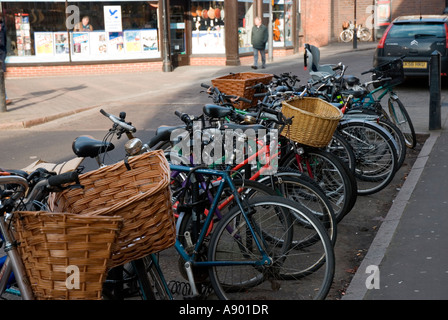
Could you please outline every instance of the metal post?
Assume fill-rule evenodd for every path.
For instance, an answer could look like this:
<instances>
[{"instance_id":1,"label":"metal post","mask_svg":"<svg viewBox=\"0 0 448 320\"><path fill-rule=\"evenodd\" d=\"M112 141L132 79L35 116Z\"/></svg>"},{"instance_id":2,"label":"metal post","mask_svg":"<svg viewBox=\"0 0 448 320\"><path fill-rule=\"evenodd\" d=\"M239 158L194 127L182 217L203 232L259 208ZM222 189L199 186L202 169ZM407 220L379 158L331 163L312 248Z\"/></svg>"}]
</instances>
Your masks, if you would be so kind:
<instances>
[{"instance_id":1,"label":"metal post","mask_svg":"<svg viewBox=\"0 0 448 320\"><path fill-rule=\"evenodd\" d=\"M6 99L5 80L5 76L3 70L3 65L2 67L3 62L0 61L0 112L5 112L7 111L6 104Z\"/></svg>"},{"instance_id":2,"label":"metal post","mask_svg":"<svg viewBox=\"0 0 448 320\"><path fill-rule=\"evenodd\" d=\"M441 129L441 54L436 50L431 54L430 61L429 79L430 93L429 118L429 130L437 130Z\"/></svg>"},{"instance_id":3,"label":"metal post","mask_svg":"<svg viewBox=\"0 0 448 320\"><path fill-rule=\"evenodd\" d=\"M271 62L273 61L273 29L272 2L270 2L269 5L269 14L268 33L268 61Z\"/></svg>"},{"instance_id":4,"label":"metal post","mask_svg":"<svg viewBox=\"0 0 448 320\"><path fill-rule=\"evenodd\" d=\"M169 37L168 33L170 29L169 19L168 15L167 0L162 0L162 13L163 19L162 17L163 27L163 40L162 38L163 46L163 71L165 72L169 72L173 71L173 68L171 62L171 55L170 48Z\"/></svg>"},{"instance_id":5,"label":"metal post","mask_svg":"<svg viewBox=\"0 0 448 320\"><path fill-rule=\"evenodd\" d=\"M358 1L354 0L354 27L353 34L354 32L353 39L353 49L357 49L357 2Z\"/></svg>"}]
</instances>

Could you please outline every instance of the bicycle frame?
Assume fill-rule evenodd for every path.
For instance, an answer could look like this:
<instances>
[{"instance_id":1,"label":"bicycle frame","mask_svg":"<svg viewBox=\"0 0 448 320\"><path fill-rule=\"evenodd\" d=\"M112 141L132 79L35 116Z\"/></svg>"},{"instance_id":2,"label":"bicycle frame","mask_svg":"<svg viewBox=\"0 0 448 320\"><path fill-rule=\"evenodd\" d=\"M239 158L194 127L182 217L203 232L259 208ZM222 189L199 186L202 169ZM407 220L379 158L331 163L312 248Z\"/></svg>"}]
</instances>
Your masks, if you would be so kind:
<instances>
[{"instance_id":1,"label":"bicycle frame","mask_svg":"<svg viewBox=\"0 0 448 320\"><path fill-rule=\"evenodd\" d=\"M193 170L196 173L211 176L218 176L221 180L221 181L218 187L217 194L214 198L209 212L215 212L218 207L220 196L223 192L225 186L229 187L234 197L236 202L242 213L250 233L254 235L253 238L256 246L262 257L260 260L244 261L240 262L228 261L195 261L200 248L203 244L206 235L213 218L214 214L208 214L205 219L204 224L201 229L198 240L194 245L194 249L191 254L188 253L178 238L175 242L175 249L184 260L185 261L185 268L189 279L192 286L193 294L197 294L197 291L191 268L196 266L201 267L226 266L235 265L252 265L256 266L269 265L273 262L262 247L247 215L242 202L238 195L238 191L227 172L205 168L189 167L177 165L170 165L170 169L175 171L188 173Z\"/></svg>"}]
</instances>

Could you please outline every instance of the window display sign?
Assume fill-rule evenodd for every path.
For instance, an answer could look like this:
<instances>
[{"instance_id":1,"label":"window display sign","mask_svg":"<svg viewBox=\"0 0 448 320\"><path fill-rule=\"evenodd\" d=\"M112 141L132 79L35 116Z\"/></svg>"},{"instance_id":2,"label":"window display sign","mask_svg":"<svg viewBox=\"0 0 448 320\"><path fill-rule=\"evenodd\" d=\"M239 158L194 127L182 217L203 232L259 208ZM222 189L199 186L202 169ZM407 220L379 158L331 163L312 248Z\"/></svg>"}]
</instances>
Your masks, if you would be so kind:
<instances>
[{"instance_id":1,"label":"window display sign","mask_svg":"<svg viewBox=\"0 0 448 320\"><path fill-rule=\"evenodd\" d=\"M58 55L67 54L69 53L68 38L67 32L54 32L54 36L55 54Z\"/></svg>"},{"instance_id":2,"label":"window display sign","mask_svg":"<svg viewBox=\"0 0 448 320\"><path fill-rule=\"evenodd\" d=\"M53 55L53 33L49 32L36 32L34 33L34 37L35 49L36 55Z\"/></svg>"},{"instance_id":3,"label":"window display sign","mask_svg":"<svg viewBox=\"0 0 448 320\"><path fill-rule=\"evenodd\" d=\"M125 40L125 48L126 52L130 53L137 52L141 52L142 50L141 35L140 31L136 30L129 30L131 31L126 31L124 32Z\"/></svg>"},{"instance_id":4,"label":"window display sign","mask_svg":"<svg viewBox=\"0 0 448 320\"><path fill-rule=\"evenodd\" d=\"M113 55L116 54L124 53L124 43L123 32L109 32L109 54Z\"/></svg>"},{"instance_id":5,"label":"window display sign","mask_svg":"<svg viewBox=\"0 0 448 320\"><path fill-rule=\"evenodd\" d=\"M142 30L141 32L142 50L145 52L152 51L157 53L158 49L158 39L157 32L156 28L151 30Z\"/></svg>"},{"instance_id":6,"label":"window display sign","mask_svg":"<svg viewBox=\"0 0 448 320\"><path fill-rule=\"evenodd\" d=\"M27 56L31 55L31 43L30 30L29 15L24 13L15 13L15 21L17 45L17 56Z\"/></svg>"},{"instance_id":7,"label":"window display sign","mask_svg":"<svg viewBox=\"0 0 448 320\"><path fill-rule=\"evenodd\" d=\"M107 45L106 32L91 32L89 33L90 37L90 45L91 55L99 55L103 56L107 54L108 50L107 49Z\"/></svg>"},{"instance_id":8,"label":"window display sign","mask_svg":"<svg viewBox=\"0 0 448 320\"><path fill-rule=\"evenodd\" d=\"M85 32L74 32L73 35L73 54L76 55L88 55L89 53L89 33Z\"/></svg>"},{"instance_id":9,"label":"window display sign","mask_svg":"<svg viewBox=\"0 0 448 320\"><path fill-rule=\"evenodd\" d=\"M122 30L122 21L121 10L121 6L104 6L104 21L105 31L112 32L121 32Z\"/></svg>"}]
</instances>

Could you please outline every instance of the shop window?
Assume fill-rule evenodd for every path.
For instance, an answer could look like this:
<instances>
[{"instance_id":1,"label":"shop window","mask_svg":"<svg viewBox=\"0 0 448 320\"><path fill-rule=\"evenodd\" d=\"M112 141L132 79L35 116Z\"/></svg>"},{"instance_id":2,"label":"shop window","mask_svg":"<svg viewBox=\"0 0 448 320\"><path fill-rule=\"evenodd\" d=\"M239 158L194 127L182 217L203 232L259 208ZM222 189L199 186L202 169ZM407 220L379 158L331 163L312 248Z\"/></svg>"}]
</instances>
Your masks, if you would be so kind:
<instances>
[{"instance_id":1,"label":"shop window","mask_svg":"<svg viewBox=\"0 0 448 320\"><path fill-rule=\"evenodd\" d=\"M225 54L225 21L224 0L218 1L209 1L193 0L191 3L190 17L191 15L192 35L191 41L192 47L192 54Z\"/></svg>"},{"instance_id":2,"label":"shop window","mask_svg":"<svg viewBox=\"0 0 448 320\"><path fill-rule=\"evenodd\" d=\"M18 2L2 2L2 11L6 21L8 53L7 62L16 63L75 61L115 60L157 58L161 56L159 48L158 23L158 1L94 1L90 2L60 1L44 2L40 1ZM85 16L89 16L89 23L92 27L91 31L73 29L73 23ZM119 23L114 26L121 29L111 29L108 20L108 8L115 9L110 11L118 17ZM69 18L66 17L66 5L77 10L69 10ZM79 18L74 18L79 11Z\"/></svg>"},{"instance_id":3,"label":"shop window","mask_svg":"<svg viewBox=\"0 0 448 320\"><path fill-rule=\"evenodd\" d=\"M293 5L293 0L274 0L272 8L272 17L273 39L273 46L276 47L293 46L293 34L292 25L293 17L292 13ZM265 15L269 16L269 5L273 2L270 0L263 0L263 7L264 17ZM264 23L268 26L268 19L264 19Z\"/></svg>"},{"instance_id":4,"label":"shop window","mask_svg":"<svg viewBox=\"0 0 448 320\"><path fill-rule=\"evenodd\" d=\"M238 0L238 32L239 54L253 51L251 43L251 32L254 25L255 12L254 8L254 4L252 0Z\"/></svg>"}]
</instances>

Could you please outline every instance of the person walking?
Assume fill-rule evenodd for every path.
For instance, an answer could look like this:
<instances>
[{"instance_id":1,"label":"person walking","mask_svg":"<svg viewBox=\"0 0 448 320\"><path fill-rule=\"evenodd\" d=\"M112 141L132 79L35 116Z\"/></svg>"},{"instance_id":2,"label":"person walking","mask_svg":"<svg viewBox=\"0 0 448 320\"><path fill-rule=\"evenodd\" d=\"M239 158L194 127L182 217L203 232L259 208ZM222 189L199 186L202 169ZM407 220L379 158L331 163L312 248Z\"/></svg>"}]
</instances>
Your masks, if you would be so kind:
<instances>
[{"instance_id":1,"label":"person walking","mask_svg":"<svg viewBox=\"0 0 448 320\"><path fill-rule=\"evenodd\" d=\"M2 69L5 74L6 70L6 64L7 48L7 44L6 29L5 24L3 20L3 17L0 17L0 60L2 64ZM11 100L7 98L6 91L5 93L6 101L6 105L11 104Z\"/></svg>"},{"instance_id":2,"label":"person walking","mask_svg":"<svg viewBox=\"0 0 448 320\"><path fill-rule=\"evenodd\" d=\"M254 69L258 69L258 55L261 54L262 68L264 69L266 66L266 57L265 52L266 44L268 40L268 32L267 27L262 24L261 18L257 16L254 20L255 25L252 29L251 36L251 43L253 47L254 59L254 63L252 67Z\"/></svg>"}]
</instances>

